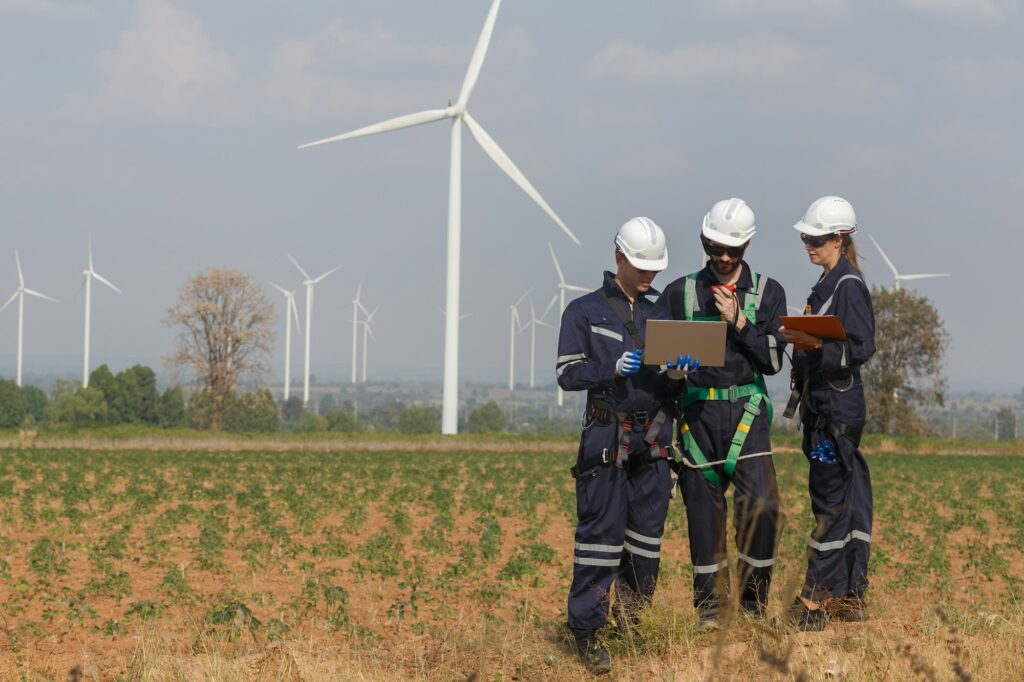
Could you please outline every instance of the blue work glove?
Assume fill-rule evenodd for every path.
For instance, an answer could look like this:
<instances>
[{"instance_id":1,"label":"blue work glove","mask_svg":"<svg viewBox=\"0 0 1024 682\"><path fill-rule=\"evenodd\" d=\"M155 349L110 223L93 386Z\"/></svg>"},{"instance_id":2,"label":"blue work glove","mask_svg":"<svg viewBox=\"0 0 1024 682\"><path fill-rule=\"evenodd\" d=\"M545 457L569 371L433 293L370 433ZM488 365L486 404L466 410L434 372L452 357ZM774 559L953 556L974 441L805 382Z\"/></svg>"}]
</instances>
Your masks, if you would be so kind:
<instances>
[{"instance_id":1,"label":"blue work glove","mask_svg":"<svg viewBox=\"0 0 1024 682\"><path fill-rule=\"evenodd\" d=\"M643 348L632 351L628 351L623 354L616 363L615 370L616 375L624 377L635 375L640 369L642 365Z\"/></svg>"},{"instance_id":2,"label":"blue work glove","mask_svg":"<svg viewBox=\"0 0 1024 682\"><path fill-rule=\"evenodd\" d=\"M831 439L826 438L811 452L810 457L813 460L817 460L824 464L835 464L838 460L838 455L834 448Z\"/></svg>"},{"instance_id":3,"label":"blue work glove","mask_svg":"<svg viewBox=\"0 0 1024 682\"><path fill-rule=\"evenodd\" d=\"M699 360L695 358L691 359L691 355L679 355L676 360L667 362L664 368L669 378L673 380L681 380L686 378L689 373L698 369L700 365Z\"/></svg>"}]
</instances>

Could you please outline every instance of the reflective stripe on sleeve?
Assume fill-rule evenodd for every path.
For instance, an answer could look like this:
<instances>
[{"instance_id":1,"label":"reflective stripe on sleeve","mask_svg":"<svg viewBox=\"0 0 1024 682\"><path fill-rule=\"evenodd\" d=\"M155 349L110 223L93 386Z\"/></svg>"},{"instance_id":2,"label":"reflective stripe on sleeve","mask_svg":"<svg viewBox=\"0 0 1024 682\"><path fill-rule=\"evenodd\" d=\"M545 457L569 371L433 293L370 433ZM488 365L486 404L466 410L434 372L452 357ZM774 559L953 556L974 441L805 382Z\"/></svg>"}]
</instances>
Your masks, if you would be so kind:
<instances>
[{"instance_id":1,"label":"reflective stripe on sleeve","mask_svg":"<svg viewBox=\"0 0 1024 682\"><path fill-rule=\"evenodd\" d=\"M661 539L640 534L632 530L628 529L624 532L626 536L638 541L648 544L658 546L661 544Z\"/></svg>"},{"instance_id":2,"label":"reflective stripe on sleeve","mask_svg":"<svg viewBox=\"0 0 1024 682\"><path fill-rule=\"evenodd\" d=\"M563 374L566 369L575 364L583 363L583 360L576 360L574 361L567 362L561 365L556 368L556 376L559 377Z\"/></svg>"},{"instance_id":3,"label":"reflective stripe on sleeve","mask_svg":"<svg viewBox=\"0 0 1024 682\"><path fill-rule=\"evenodd\" d=\"M660 558L660 552L646 550L636 546L628 542L627 541L624 545L626 551L630 552L632 554L643 557L652 559L656 559Z\"/></svg>"},{"instance_id":4,"label":"reflective stripe on sleeve","mask_svg":"<svg viewBox=\"0 0 1024 682\"><path fill-rule=\"evenodd\" d=\"M592 333L609 337L620 342L624 341L623 340L623 336L616 332L600 327L595 326L591 325L590 329Z\"/></svg>"},{"instance_id":5,"label":"reflective stripe on sleeve","mask_svg":"<svg viewBox=\"0 0 1024 682\"><path fill-rule=\"evenodd\" d=\"M586 359L586 353L577 353L579 354L574 354L559 356L557 359L556 364L560 364L571 361L578 360Z\"/></svg>"},{"instance_id":6,"label":"reflective stripe on sleeve","mask_svg":"<svg viewBox=\"0 0 1024 682\"><path fill-rule=\"evenodd\" d=\"M618 567L621 563L621 559L597 559L586 557L577 557L574 558L574 563L582 565L609 567Z\"/></svg>"},{"instance_id":7,"label":"reflective stripe on sleeve","mask_svg":"<svg viewBox=\"0 0 1024 682\"><path fill-rule=\"evenodd\" d=\"M820 551L829 551L843 548L853 540L855 539L870 543L871 539L870 534L862 531L855 530L848 534L844 539L821 543L816 541L812 538L808 538L808 545L813 549Z\"/></svg>"},{"instance_id":8,"label":"reflective stripe on sleeve","mask_svg":"<svg viewBox=\"0 0 1024 682\"><path fill-rule=\"evenodd\" d=\"M715 573L729 566L727 561L723 561L717 564L707 565L693 565L693 572L696 574L706 574Z\"/></svg>"},{"instance_id":9,"label":"reflective stripe on sleeve","mask_svg":"<svg viewBox=\"0 0 1024 682\"><path fill-rule=\"evenodd\" d=\"M768 338L769 354L773 370L776 372L780 371L781 366L779 357L777 340L774 335L768 333L767 340Z\"/></svg>"},{"instance_id":10,"label":"reflective stripe on sleeve","mask_svg":"<svg viewBox=\"0 0 1024 682\"><path fill-rule=\"evenodd\" d=\"M575 550L580 551L586 551L599 552L613 554L617 554L623 552L624 545L616 545L618 546L599 544L575 543Z\"/></svg>"},{"instance_id":11,"label":"reflective stripe on sleeve","mask_svg":"<svg viewBox=\"0 0 1024 682\"><path fill-rule=\"evenodd\" d=\"M748 556L742 553L738 553L738 559L743 561L754 568L766 568L775 564L776 560L775 558L759 560Z\"/></svg>"}]
</instances>

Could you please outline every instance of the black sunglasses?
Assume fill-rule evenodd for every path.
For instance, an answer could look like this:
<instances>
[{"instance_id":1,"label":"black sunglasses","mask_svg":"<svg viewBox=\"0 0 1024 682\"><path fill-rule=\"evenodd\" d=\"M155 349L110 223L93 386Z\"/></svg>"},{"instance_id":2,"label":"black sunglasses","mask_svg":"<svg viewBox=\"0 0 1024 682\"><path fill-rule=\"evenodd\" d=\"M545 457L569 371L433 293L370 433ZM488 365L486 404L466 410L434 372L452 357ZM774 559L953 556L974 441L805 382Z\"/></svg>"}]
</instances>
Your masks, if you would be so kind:
<instances>
[{"instance_id":1,"label":"black sunglasses","mask_svg":"<svg viewBox=\"0 0 1024 682\"><path fill-rule=\"evenodd\" d=\"M745 252L746 245L735 247L726 246L713 242L702 236L701 241L705 252L708 256L715 257L720 257L727 254L732 258L741 258Z\"/></svg>"},{"instance_id":2,"label":"black sunglasses","mask_svg":"<svg viewBox=\"0 0 1024 682\"><path fill-rule=\"evenodd\" d=\"M821 248L835 238L835 235L829 235L817 237L811 236L802 232L799 237L803 243L814 248Z\"/></svg>"}]
</instances>

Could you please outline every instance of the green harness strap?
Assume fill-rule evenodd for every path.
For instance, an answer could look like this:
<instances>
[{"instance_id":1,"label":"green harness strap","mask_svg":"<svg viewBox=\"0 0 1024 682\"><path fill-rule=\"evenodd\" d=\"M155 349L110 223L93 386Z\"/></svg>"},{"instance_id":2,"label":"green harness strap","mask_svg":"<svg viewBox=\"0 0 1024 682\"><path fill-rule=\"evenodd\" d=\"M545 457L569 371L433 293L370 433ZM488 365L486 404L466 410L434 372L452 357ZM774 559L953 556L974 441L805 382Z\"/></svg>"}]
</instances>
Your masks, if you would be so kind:
<instances>
[{"instance_id":1,"label":"green harness strap","mask_svg":"<svg viewBox=\"0 0 1024 682\"><path fill-rule=\"evenodd\" d=\"M725 388L688 387L685 394L680 398L680 411L697 402L712 400L728 400L733 403L742 398L748 398L740 421L723 465L723 471L727 478L732 478L742 448L754 420L761 412L761 404L766 401L770 424L773 420L773 409L762 374L753 366L755 381L750 384ZM684 291L684 305L686 320L691 321L721 321L721 316L696 316L696 287L698 272L687 276ZM752 271L753 287L744 294L743 312L750 323L756 324L756 314L760 304L765 279ZM694 459L698 465L708 465L708 460L695 441L686 422L680 419L680 437L684 448ZM721 479L711 466L701 470L707 480L714 486L721 487Z\"/></svg>"}]
</instances>

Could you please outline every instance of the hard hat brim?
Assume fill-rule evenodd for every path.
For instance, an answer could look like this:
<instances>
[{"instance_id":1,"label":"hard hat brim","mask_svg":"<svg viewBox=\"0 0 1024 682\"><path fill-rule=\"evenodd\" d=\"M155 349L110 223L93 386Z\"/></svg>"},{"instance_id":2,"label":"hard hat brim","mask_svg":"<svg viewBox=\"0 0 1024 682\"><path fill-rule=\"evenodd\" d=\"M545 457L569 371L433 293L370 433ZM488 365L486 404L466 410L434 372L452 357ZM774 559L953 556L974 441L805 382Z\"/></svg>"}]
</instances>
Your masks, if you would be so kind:
<instances>
[{"instance_id":1,"label":"hard hat brim","mask_svg":"<svg viewBox=\"0 0 1024 682\"><path fill-rule=\"evenodd\" d=\"M702 235L709 240L716 243L731 247L738 247L747 244L753 237L756 233L756 228L752 229L746 238L739 238L731 236L710 228L710 221L709 221L706 216L702 229Z\"/></svg>"},{"instance_id":2,"label":"hard hat brim","mask_svg":"<svg viewBox=\"0 0 1024 682\"><path fill-rule=\"evenodd\" d=\"M829 235L837 234L829 230L819 228L811 225L801 220L792 227L798 231L804 234L814 237L831 236Z\"/></svg>"},{"instance_id":3,"label":"hard hat brim","mask_svg":"<svg viewBox=\"0 0 1024 682\"><path fill-rule=\"evenodd\" d=\"M666 249L661 258L654 260L646 260L635 257L622 251L623 255L631 265L640 270L660 272L668 268L668 251Z\"/></svg>"}]
</instances>

